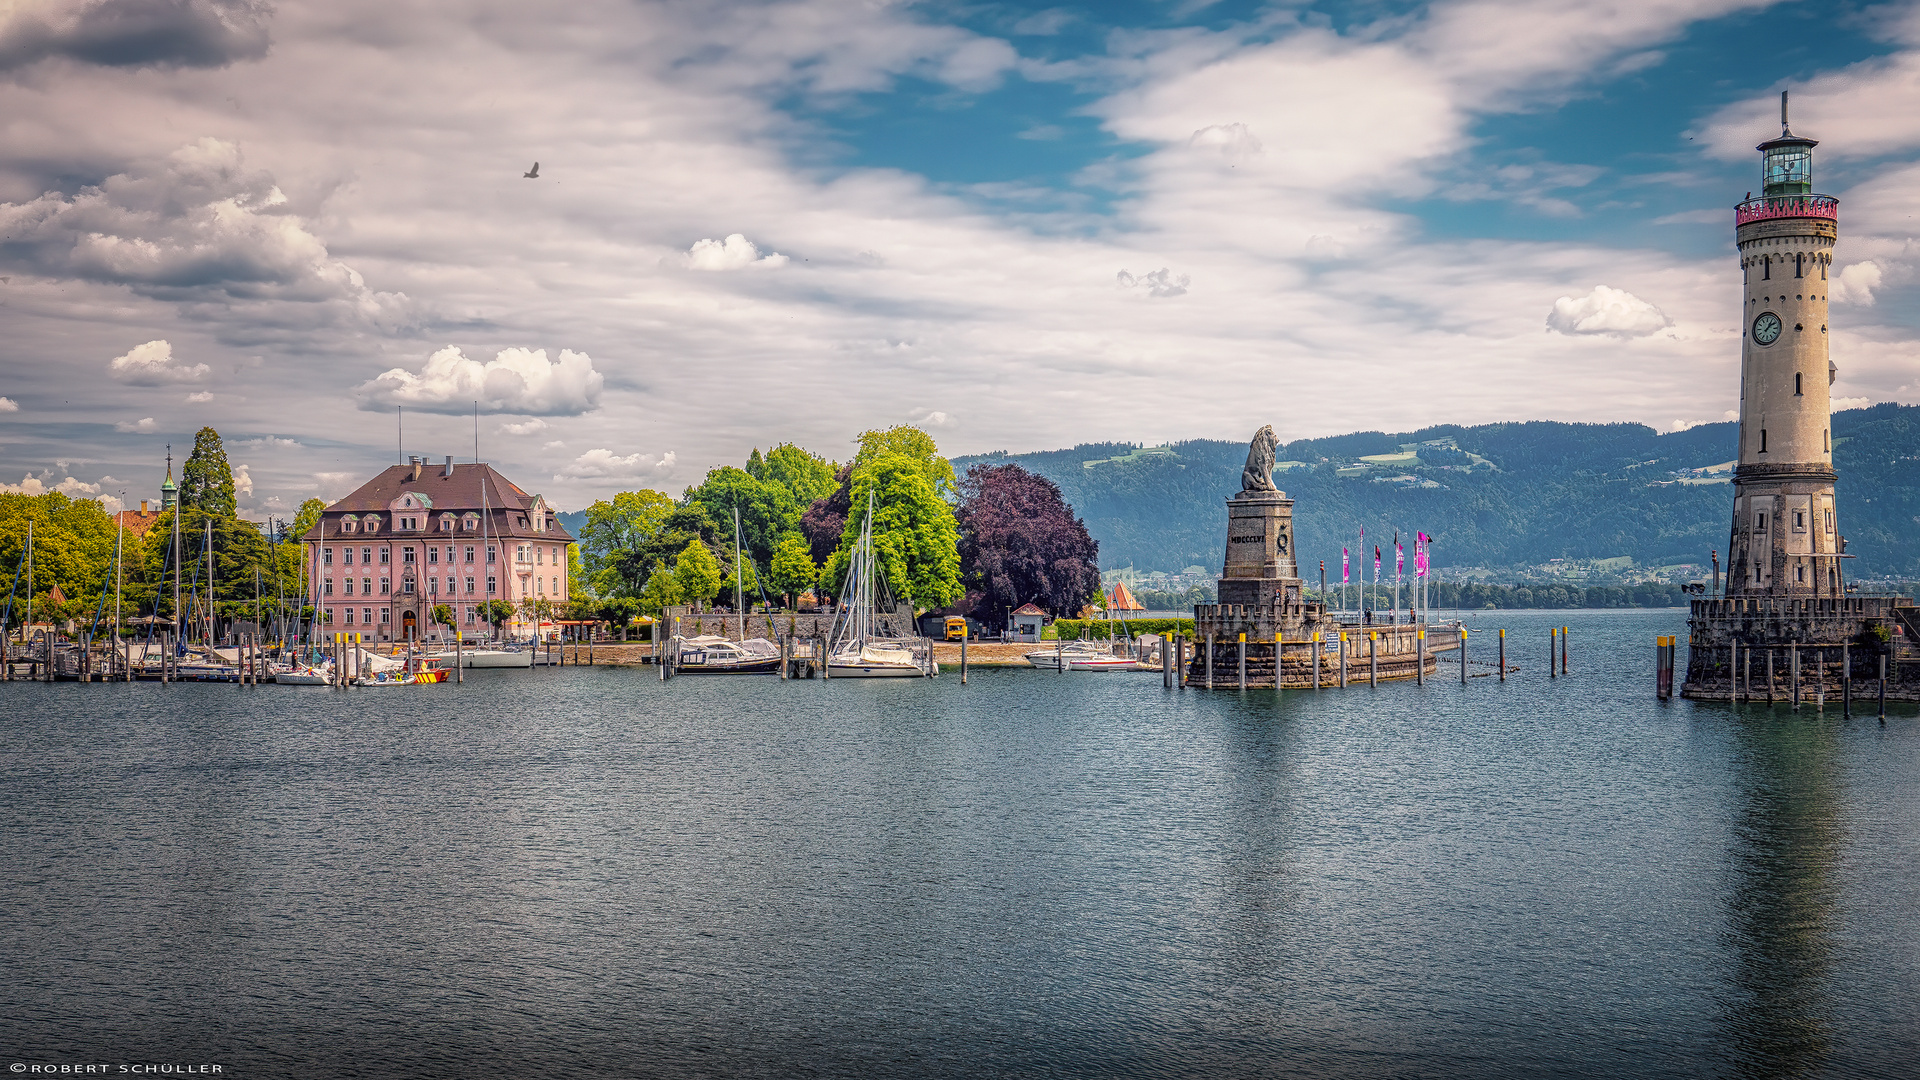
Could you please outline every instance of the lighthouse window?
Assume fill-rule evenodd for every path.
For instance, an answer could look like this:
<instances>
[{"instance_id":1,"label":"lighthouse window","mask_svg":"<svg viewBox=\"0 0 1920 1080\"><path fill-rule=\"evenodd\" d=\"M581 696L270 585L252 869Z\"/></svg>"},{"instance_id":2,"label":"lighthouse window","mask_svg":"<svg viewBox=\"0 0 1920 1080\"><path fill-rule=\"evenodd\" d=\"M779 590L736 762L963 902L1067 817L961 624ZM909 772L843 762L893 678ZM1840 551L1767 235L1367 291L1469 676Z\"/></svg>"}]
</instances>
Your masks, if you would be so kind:
<instances>
[{"instance_id":1,"label":"lighthouse window","mask_svg":"<svg viewBox=\"0 0 1920 1080\"><path fill-rule=\"evenodd\" d=\"M1830 508L1824 511L1824 531L1831 533L1833 530L1833 512Z\"/></svg>"},{"instance_id":2,"label":"lighthouse window","mask_svg":"<svg viewBox=\"0 0 1920 1080\"><path fill-rule=\"evenodd\" d=\"M1794 514L1794 528L1797 530L1804 530L1805 526L1805 513L1797 510Z\"/></svg>"},{"instance_id":3,"label":"lighthouse window","mask_svg":"<svg viewBox=\"0 0 1920 1080\"><path fill-rule=\"evenodd\" d=\"M1769 255L1763 259L1763 280L1770 280L1770 267L1771 259Z\"/></svg>"},{"instance_id":4,"label":"lighthouse window","mask_svg":"<svg viewBox=\"0 0 1920 1080\"><path fill-rule=\"evenodd\" d=\"M1805 565L1796 565L1796 581L1805 582Z\"/></svg>"},{"instance_id":5,"label":"lighthouse window","mask_svg":"<svg viewBox=\"0 0 1920 1080\"><path fill-rule=\"evenodd\" d=\"M1796 254L1795 258L1796 264L1796 278L1803 277L1803 262L1804 256L1800 254Z\"/></svg>"},{"instance_id":6,"label":"lighthouse window","mask_svg":"<svg viewBox=\"0 0 1920 1080\"><path fill-rule=\"evenodd\" d=\"M1761 429L1760 434L1760 443L1759 452L1763 453L1767 453L1767 434L1766 429Z\"/></svg>"},{"instance_id":7,"label":"lighthouse window","mask_svg":"<svg viewBox=\"0 0 1920 1080\"><path fill-rule=\"evenodd\" d=\"M1755 517L1755 532L1765 533L1767 529L1767 516L1765 512L1758 512Z\"/></svg>"},{"instance_id":8,"label":"lighthouse window","mask_svg":"<svg viewBox=\"0 0 1920 1080\"><path fill-rule=\"evenodd\" d=\"M1802 396L1802 375L1799 373L1795 373L1795 396Z\"/></svg>"},{"instance_id":9,"label":"lighthouse window","mask_svg":"<svg viewBox=\"0 0 1920 1080\"><path fill-rule=\"evenodd\" d=\"M1823 451L1827 451L1830 452L1830 431L1823 431Z\"/></svg>"}]
</instances>

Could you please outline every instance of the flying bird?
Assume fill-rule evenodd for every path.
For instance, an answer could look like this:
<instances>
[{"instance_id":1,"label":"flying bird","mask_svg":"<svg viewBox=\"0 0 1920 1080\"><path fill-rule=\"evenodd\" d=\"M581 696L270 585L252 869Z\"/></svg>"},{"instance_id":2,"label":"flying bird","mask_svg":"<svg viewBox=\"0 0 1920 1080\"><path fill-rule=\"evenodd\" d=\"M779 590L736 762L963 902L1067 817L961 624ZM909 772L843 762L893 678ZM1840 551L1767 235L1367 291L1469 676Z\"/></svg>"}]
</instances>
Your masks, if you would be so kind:
<instances>
[{"instance_id":1,"label":"flying bird","mask_svg":"<svg viewBox=\"0 0 1920 1080\"><path fill-rule=\"evenodd\" d=\"M539 163L536 161L530 170L523 174L523 178L538 178L539 168Z\"/></svg>"}]
</instances>

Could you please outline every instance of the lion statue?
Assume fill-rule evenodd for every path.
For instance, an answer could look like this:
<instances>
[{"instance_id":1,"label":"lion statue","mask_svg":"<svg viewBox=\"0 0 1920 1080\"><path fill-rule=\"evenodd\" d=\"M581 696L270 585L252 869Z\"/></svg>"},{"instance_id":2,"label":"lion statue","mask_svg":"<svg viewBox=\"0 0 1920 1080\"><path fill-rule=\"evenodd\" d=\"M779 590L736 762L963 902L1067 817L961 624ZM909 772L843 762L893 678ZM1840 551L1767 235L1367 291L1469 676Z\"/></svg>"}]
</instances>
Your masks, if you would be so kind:
<instances>
[{"instance_id":1,"label":"lion statue","mask_svg":"<svg viewBox=\"0 0 1920 1080\"><path fill-rule=\"evenodd\" d=\"M1252 439L1242 478L1243 492L1276 491L1271 475L1274 468L1278 441L1271 426L1267 425L1260 428Z\"/></svg>"}]
</instances>

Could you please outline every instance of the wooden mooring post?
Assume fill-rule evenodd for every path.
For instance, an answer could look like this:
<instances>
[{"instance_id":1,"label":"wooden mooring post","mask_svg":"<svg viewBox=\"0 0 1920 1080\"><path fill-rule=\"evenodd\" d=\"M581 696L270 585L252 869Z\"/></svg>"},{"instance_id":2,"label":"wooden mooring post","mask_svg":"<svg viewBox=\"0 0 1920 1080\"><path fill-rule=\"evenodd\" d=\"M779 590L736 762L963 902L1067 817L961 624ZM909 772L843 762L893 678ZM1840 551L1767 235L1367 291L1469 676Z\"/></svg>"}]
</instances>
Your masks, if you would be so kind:
<instances>
[{"instance_id":1,"label":"wooden mooring post","mask_svg":"<svg viewBox=\"0 0 1920 1080\"><path fill-rule=\"evenodd\" d=\"M1315 632L1311 637L1312 648L1313 688L1316 692L1320 690L1322 685L1321 669L1323 660L1322 637L1321 632Z\"/></svg>"},{"instance_id":2,"label":"wooden mooring post","mask_svg":"<svg viewBox=\"0 0 1920 1080\"><path fill-rule=\"evenodd\" d=\"M1560 657L1561 673L1564 677L1569 673L1568 660L1568 648L1569 628L1562 627L1560 637Z\"/></svg>"},{"instance_id":3,"label":"wooden mooring post","mask_svg":"<svg viewBox=\"0 0 1920 1080\"><path fill-rule=\"evenodd\" d=\"M1656 698L1660 701L1667 701L1672 697L1674 637L1668 636L1658 636L1656 640Z\"/></svg>"},{"instance_id":4,"label":"wooden mooring post","mask_svg":"<svg viewBox=\"0 0 1920 1080\"><path fill-rule=\"evenodd\" d=\"M1467 658L1468 630L1463 625L1459 631L1459 672L1461 685L1467 685Z\"/></svg>"},{"instance_id":5,"label":"wooden mooring post","mask_svg":"<svg viewBox=\"0 0 1920 1080\"><path fill-rule=\"evenodd\" d=\"M1378 631L1369 631L1368 635L1369 649L1368 648L1370 666L1369 681L1370 688L1377 688L1378 676Z\"/></svg>"},{"instance_id":6,"label":"wooden mooring post","mask_svg":"<svg viewBox=\"0 0 1920 1080\"><path fill-rule=\"evenodd\" d=\"M1557 678L1557 628L1549 628L1548 670L1550 679Z\"/></svg>"},{"instance_id":7,"label":"wooden mooring post","mask_svg":"<svg viewBox=\"0 0 1920 1080\"><path fill-rule=\"evenodd\" d=\"M1797 644L1789 646L1789 672L1791 703L1793 711L1798 711L1801 704L1800 669L1800 657Z\"/></svg>"},{"instance_id":8,"label":"wooden mooring post","mask_svg":"<svg viewBox=\"0 0 1920 1080\"><path fill-rule=\"evenodd\" d=\"M1338 686L1343 689L1348 687L1348 665L1347 650L1348 638L1345 630L1340 630L1338 634L1337 651L1338 669L1337 676Z\"/></svg>"},{"instance_id":9,"label":"wooden mooring post","mask_svg":"<svg viewBox=\"0 0 1920 1080\"><path fill-rule=\"evenodd\" d=\"M1424 686L1424 663L1426 652L1425 629L1421 628L1416 631L1416 685Z\"/></svg>"},{"instance_id":10,"label":"wooden mooring post","mask_svg":"<svg viewBox=\"0 0 1920 1080\"><path fill-rule=\"evenodd\" d=\"M1238 635L1237 689L1243 693L1246 689L1247 677L1247 643L1246 634L1243 632Z\"/></svg>"}]
</instances>

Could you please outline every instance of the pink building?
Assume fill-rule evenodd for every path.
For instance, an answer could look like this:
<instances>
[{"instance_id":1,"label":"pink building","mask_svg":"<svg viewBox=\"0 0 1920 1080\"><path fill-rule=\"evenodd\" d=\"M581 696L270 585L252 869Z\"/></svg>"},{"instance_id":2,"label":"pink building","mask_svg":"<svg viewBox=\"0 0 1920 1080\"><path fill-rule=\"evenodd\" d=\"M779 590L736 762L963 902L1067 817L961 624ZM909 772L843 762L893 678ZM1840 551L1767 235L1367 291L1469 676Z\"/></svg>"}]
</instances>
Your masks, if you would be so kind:
<instances>
[{"instance_id":1,"label":"pink building","mask_svg":"<svg viewBox=\"0 0 1920 1080\"><path fill-rule=\"evenodd\" d=\"M457 628L469 639L490 633L481 605L493 599L519 605L528 598L566 603L569 547L575 542L539 494L529 495L486 464L453 464L430 469L424 458L414 457L409 465L389 467L351 494L325 508L319 523L303 536L310 569L309 594L314 597L323 631L359 632L376 641L438 638L447 632L430 618L433 607L443 603L453 608ZM535 630L530 620L518 615L505 625L509 636L525 636Z\"/></svg>"}]
</instances>

